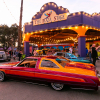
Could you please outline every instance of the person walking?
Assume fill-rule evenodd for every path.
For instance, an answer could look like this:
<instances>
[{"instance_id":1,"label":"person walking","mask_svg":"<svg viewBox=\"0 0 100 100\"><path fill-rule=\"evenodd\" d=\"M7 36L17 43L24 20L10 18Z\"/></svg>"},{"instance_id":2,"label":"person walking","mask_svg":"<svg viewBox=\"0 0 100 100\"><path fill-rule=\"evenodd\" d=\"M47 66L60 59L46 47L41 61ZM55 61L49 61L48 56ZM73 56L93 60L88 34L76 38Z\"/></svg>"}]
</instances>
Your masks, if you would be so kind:
<instances>
[{"instance_id":1,"label":"person walking","mask_svg":"<svg viewBox=\"0 0 100 100\"><path fill-rule=\"evenodd\" d=\"M97 45L93 44L92 45L92 56L91 54L93 61L92 62L95 67L95 65L97 56L97 52L95 46Z\"/></svg>"}]
</instances>

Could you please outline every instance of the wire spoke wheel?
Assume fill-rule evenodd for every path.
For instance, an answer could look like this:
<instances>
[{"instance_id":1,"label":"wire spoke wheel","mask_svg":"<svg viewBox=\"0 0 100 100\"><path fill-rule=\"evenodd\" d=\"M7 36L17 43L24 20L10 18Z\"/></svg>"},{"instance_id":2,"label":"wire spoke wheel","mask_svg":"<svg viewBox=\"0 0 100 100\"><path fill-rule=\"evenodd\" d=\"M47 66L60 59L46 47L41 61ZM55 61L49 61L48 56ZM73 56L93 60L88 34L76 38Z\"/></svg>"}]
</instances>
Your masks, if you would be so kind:
<instances>
[{"instance_id":1,"label":"wire spoke wheel","mask_svg":"<svg viewBox=\"0 0 100 100\"><path fill-rule=\"evenodd\" d=\"M64 86L64 84L55 83L51 83L52 88L56 90L62 90Z\"/></svg>"},{"instance_id":2,"label":"wire spoke wheel","mask_svg":"<svg viewBox=\"0 0 100 100\"><path fill-rule=\"evenodd\" d=\"M100 60L100 56L98 56L99 61Z\"/></svg>"},{"instance_id":3,"label":"wire spoke wheel","mask_svg":"<svg viewBox=\"0 0 100 100\"><path fill-rule=\"evenodd\" d=\"M4 74L1 70L0 72L0 80L1 82L4 81L4 80L5 75Z\"/></svg>"}]
</instances>

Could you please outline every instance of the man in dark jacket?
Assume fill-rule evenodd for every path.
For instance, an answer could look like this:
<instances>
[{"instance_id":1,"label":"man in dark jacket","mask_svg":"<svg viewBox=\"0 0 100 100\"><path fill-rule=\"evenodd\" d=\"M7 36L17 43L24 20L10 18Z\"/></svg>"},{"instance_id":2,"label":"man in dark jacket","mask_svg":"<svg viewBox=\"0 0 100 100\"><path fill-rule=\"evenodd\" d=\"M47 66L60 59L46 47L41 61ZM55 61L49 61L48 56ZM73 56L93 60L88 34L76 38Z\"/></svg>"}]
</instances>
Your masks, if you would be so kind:
<instances>
[{"instance_id":1,"label":"man in dark jacket","mask_svg":"<svg viewBox=\"0 0 100 100\"><path fill-rule=\"evenodd\" d=\"M21 60L22 52L20 50L18 54L19 60L20 61Z\"/></svg>"},{"instance_id":2,"label":"man in dark jacket","mask_svg":"<svg viewBox=\"0 0 100 100\"><path fill-rule=\"evenodd\" d=\"M93 65L95 65L97 56L97 52L95 46L97 45L93 44L92 47L92 55L93 61Z\"/></svg>"}]
</instances>

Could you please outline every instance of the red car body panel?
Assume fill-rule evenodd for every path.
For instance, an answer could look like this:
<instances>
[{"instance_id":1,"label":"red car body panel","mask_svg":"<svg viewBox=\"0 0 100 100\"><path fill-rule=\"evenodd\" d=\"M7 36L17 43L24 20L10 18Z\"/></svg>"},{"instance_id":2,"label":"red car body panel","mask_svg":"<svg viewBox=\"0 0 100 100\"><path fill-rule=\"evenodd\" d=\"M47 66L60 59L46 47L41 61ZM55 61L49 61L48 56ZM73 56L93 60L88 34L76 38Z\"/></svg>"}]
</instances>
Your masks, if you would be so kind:
<instances>
[{"instance_id":1,"label":"red car body panel","mask_svg":"<svg viewBox=\"0 0 100 100\"><path fill-rule=\"evenodd\" d=\"M61 83L72 86L72 87L76 87L89 89L93 89L97 90L98 89L98 85L100 85L100 83L98 79L99 78L95 76L83 75L74 73L62 72L49 70L39 69L39 65L40 65L41 58L45 57L43 55L43 57L27 57L32 59L35 58L33 59L38 59L37 63L35 68L30 68L15 66L14 65L19 63L21 62L17 62L11 64L11 66L9 62L8 66L6 63L6 65L0 66L0 71L3 71L6 75L12 77L10 76L21 77L26 79L30 78L34 80L37 79L35 80L50 82L54 82ZM51 56L47 56L46 58L52 59L56 59L58 57ZM89 69L86 70L91 70L95 71L95 69L93 67L93 66ZM71 64L68 65L72 67L76 67L74 66L75 65L71 66ZM79 65L78 66L79 68Z\"/></svg>"}]
</instances>

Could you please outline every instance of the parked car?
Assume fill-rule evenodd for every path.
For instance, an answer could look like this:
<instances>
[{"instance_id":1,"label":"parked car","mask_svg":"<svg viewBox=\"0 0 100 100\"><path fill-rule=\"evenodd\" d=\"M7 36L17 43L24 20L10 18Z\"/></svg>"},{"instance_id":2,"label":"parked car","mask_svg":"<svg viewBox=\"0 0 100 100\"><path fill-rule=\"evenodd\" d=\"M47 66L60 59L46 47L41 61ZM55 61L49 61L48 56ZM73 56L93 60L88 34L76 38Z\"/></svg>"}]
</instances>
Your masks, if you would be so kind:
<instances>
[{"instance_id":1,"label":"parked car","mask_svg":"<svg viewBox=\"0 0 100 100\"><path fill-rule=\"evenodd\" d=\"M0 52L0 60L9 61L11 60L10 56L11 55L7 53L9 52L1 51Z\"/></svg>"},{"instance_id":2,"label":"parked car","mask_svg":"<svg viewBox=\"0 0 100 100\"><path fill-rule=\"evenodd\" d=\"M38 54L38 55L42 55L43 53L43 51L41 50L36 50Z\"/></svg>"},{"instance_id":3,"label":"parked car","mask_svg":"<svg viewBox=\"0 0 100 100\"><path fill-rule=\"evenodd\" d=\"M79 62L88 63L92 63L90 60L84 57L77 57L74 55L70 53L64 52L56 52L55 51L54 56L62 56L71 60L72 61Z\"/></svg>"},{"instance_id":4,"label":"parked car","mask_svg":"<svg viewBox=\"0 0 100 100\"><path fill-rule=\"evenodd\" d=\"M1 82L5 80L7 76L7 78L11 78L23 80L23 79L26 80L36 81L36 80L50 83L53 89L57 90L61 90L63 89L65 85L75 88L79 88L90 89L98 90L98 88L100 85L100 80L99 75L96 70L94 65L92 64L76 62L72 62L72 61L63 57L57 56L45 56L35 57L31 56L33 57L27 57L23 60L19 62L11 63L0 65L0 80Z\"/></svg>"},{"instance_id":5,"label":"parked car","mask_svg":"<svg viewBox=\"0 0 100 100\"><path fill-rule=\"evenodd\" d=\"M46 55L51 55L55 53L55 49L52 49L48 50L48 51Z\"/></svg>"}]
</instances>

